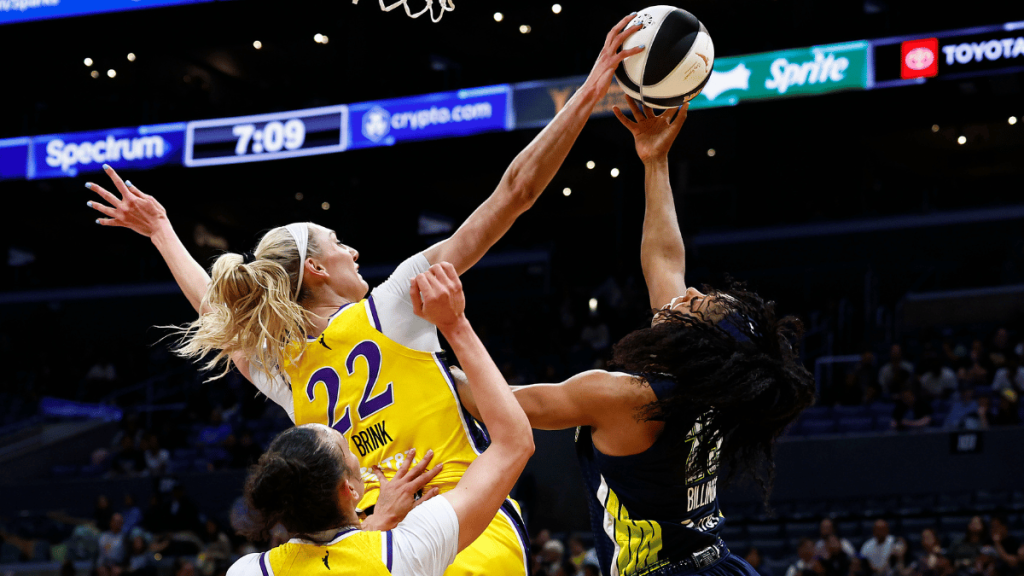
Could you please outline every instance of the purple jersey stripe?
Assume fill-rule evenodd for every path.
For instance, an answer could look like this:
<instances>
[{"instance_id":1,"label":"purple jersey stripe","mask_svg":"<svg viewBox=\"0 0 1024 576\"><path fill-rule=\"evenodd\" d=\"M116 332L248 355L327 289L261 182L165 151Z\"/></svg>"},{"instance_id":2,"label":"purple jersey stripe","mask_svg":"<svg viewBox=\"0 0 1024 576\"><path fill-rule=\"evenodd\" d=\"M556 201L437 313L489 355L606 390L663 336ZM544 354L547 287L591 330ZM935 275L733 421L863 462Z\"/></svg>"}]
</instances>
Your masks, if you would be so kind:
<instances>
[{"instance_id":1,"label":"purple jersey stripe","mask_svg":"<svg viewBox=\"0 0 1024 576\"><path fill-rule=\"evenodd\" d=\"M267 552L260 555L259 563L263 576L269 576L268 570L266 562L267 562Z\"/></svg>"},{"instance_id":2,"label":"purple jersey stripe","mask_svg":"<svg viewBox=\"0 0 1024 576\"><path fill-rule=\"evenodd\" d=\"M382 332L382 329L372 294L368 299L369 305L371 312L374 325L377 330Z\"/></svg>"},{"instance_id":3,"label":"purple jersey stripe","mask_svg":"<svg viewBox=\"0 0 1024 576\"><path fill-rule=\"evenodd\" d=\"M393 558L393 547L392 532L388 531L384 533L386 538L387 546L387 558L386 567L389 572L392 570Z\"/></svg>"}]
</instances>

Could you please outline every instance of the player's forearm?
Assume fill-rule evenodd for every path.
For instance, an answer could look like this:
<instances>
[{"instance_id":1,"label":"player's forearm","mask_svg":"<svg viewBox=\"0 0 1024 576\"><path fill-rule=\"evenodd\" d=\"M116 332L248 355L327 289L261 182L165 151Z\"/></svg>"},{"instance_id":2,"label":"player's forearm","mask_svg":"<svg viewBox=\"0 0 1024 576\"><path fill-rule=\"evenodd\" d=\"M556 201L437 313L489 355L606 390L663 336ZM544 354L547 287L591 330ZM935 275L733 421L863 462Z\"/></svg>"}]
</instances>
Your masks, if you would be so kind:
<instances>
[{"instance_id":1,"label":"player's forearm","mask_svg":"<svg viewBox=\"0 0 1024 576\"><path fill-rule=\"evenodd\" d=\"M645 161L645 211L641 249L641 263L648 286L652 287L665 274L683 274L685 270L685 250L676 214L676 209L670 182L667 156Z\"/></svg>"},{"instance_id":2,"label":"player's forearm","mask_svg":"<svg viewBox=\"0 0 1024 576\"><path fill-rule=\"evenodd\" d=\"M551 181L561 166L589 118L599 99L599 91L585 83L566 103L563 108L555 117L513 161L503 176L503 183L517 200L517 207L523 212L532 205Z\"/></svg>"},{"instance_id":3,"label":"player's forearm","mask_svg":"<svg viewBox=\"0 0 1024 576\"><path fill-rule=\"evenodd\" d=\"M475 406L480 418L487 426L491 436L492 448L497 444L525 461L533 451L533 441L529 421L513 395L509 386L467 320L463 317L453 326L443 328L442 333L452 347L465 373Z\"/></svg>"},{"instance_id":4,"label":"player's forearm","mask_svg":"<svg viewBox=\"0 0 1024 576\"><path fill-rule=\"evenodd\" d=\"M195 310L200 313L202 302L210 282L210 277L200 264L191 256L169 223L152 234L151 239L165 261L178 285Z\"/></svg>"}]
</instances>

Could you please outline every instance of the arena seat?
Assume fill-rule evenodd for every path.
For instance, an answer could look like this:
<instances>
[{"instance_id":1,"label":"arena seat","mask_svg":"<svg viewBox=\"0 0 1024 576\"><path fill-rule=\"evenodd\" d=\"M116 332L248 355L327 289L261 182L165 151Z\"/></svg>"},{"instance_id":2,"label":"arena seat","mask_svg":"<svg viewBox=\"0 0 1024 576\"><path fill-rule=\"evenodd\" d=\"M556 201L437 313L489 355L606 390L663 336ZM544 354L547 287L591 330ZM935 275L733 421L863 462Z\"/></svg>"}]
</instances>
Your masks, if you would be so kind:
<instances>
[{"instance_id":1,"label":"arena seat","mask_svg":"<svg viewBox=\"0 0 1024 576\"><path fill-rule=\"evenodd\" d=\"M841 433L849 433L868 432L874 430L874 417L870 416L847 416L838 418L837 423L837 431Z\"/></svg>"},{"instance_id":2,"label":"arena seat","mask_svg":"<svg viewBox=\"0 0 1024 576\"><path fill-rule=\"evenodd\" d=\"M971 517L972 516L944 516L939 519L939 523L940 529L943 533L964 532Z\"/></svg>"},{"instance_id":3,"label":"arena seat","mask_svg":"<svg viewBox=\"0 0 1024 576\"><path fill-rule=\"evenodd\" d=\"M833 414L838 417L868 416L871 414L866 407L861 405L855 406L851 406L835 405L832 410Z\"/></svg>"},{"instance_id":4,"label":"arena seat","mask_svg":"<svg viewBox=\"0 0 1024 576\"><path fill-rule=\"evenodd\" d=\"M849 538L859 537L861 532L861 526L859 521L843 521L839 522L835 522L834 525L836 532L840 537Z\"/></svg>"},{"instance_id":5,"label":"arena seat","mask_svg":"<svg viewBox=\"0 0 1024 576\"><path fill-rule=\"evenodd\" d=\"M820 524L817 522L789 522L784 524L784 529L786 534L790 539L811 538L817 538L820 530Z\"/></svg>"},{"instance_id":6,"label":"arena seat","mask_svg":"<svg viewBox=\"0 0 1024 576\"><path fill-rule=\"evenodd\" d=\"M835 431L835 421L831 419L819 419L806 419L800 424L799 431L802 435L818 435L834 433Z\"/></svg>"},{"instance_id":7,"label":"arena seat","mask_svg":"<svg viewBox=\"0 0 1024 576\"><path fill-rule=\"evenodd\" d=\"M783 534L783 528L781 524L751 524L747 526L747 532L752 539L759 539L763 540L776 539L781 539Z\"/></svg>"},{"instance_id":8,"label":"arena seat","mask_svg":"<svg viewBox=\"0 0 1024 576\"><path fill-rule=\"evenodd\" d=\"M922 517L918 518L903 518L901 523L903 535L916 534L920 535L920 532L927 528L938 528L938 524L934 518L930 517Z\"/></svg>"}]
</instances>

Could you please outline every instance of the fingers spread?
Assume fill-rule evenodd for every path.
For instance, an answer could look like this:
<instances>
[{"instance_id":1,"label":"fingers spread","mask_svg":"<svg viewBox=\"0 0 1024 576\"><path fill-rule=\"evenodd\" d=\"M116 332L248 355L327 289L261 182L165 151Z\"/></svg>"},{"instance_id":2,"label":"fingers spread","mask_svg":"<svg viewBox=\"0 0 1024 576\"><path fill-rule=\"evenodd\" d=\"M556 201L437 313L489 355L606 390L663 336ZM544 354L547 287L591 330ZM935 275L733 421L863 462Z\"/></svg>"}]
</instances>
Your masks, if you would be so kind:
<instances>
[{"instance_id":1,"label":"fingers spread","mask_svg":"<svg viewBox=\"0 0 1024 576\"><path fill-rule=\"evenodd\" d=\"M95 192L100 195L100 197L116 208L120 206L121 201L118 197L97 184L91 183L87 183L87 188Z\"/></svg>"},{"instance_id":2,"label":"fingers spread","mask_svg":"<svg viewBox=\"0 0 1024 576\"><path fill-rule=\"evenodd\" d=\"M628 24L635 16L635 14L630 14L620 20L609 32L606 36L606 45L612 42L621 30L623 30Z\"/></svg>"},{"instance_id":3,"label":"fingers spread","mask_svg":"<svg viewBox=\"0 0 1024 576\"><path fill-rule=\"evenodd\" d=\"M116 216L116 210L98 202L89 202L88 206L112 218Z\"/></svg>"},{"instance_id":4,"label":"fingers spread","mask_svg":"<svg viewBox=\"0 0 1024 576\"><path fill-rule=\"evenodd\" d=\"M420 475L411 483L417 491L419 490L432 481L439 473L443 469L443 465L439 464L426 472Z\"/></svg>"},{"instance_id":5,"label":"fingers spread","mask_svg":"<svg viewBox=\"0 0 1024 576\"><path fill-rule=\"evenodd\" d=\"M634 99L627 96L626 99L628 105L633 113L635 119L639 119L645 117L638 107Z\"/></svg>"},{"instance_id":6,"label":"fingers spread","mask_svg":"<svg viewBox=\"0 0 1024 576\"><path fill-rule=\"evenodd\" d=\"M439 488L435 487L424 493L422 497L414 503L414 507L418 506L438 495L439 495Z\"/></svg>"},{"instance_id":7,"label":"fingers spread","mask_svg":"<svg viewBox=\"0 0 1024 576\"><path fill-rule=\"evenodd\" d=\"M378 480L381 485L388 483L388 481L382 470L377 465L371 466L371 472L376 476Z\"/></svg>"},{"instance_id":8,"label":"fingers spread","mask_svg":"<svg viewBox=\"0 0 1024 576\"><path fill-rule=\"evenodd\" d=\"M636 123L628 119L617 106L613 106L613 112L620 122L628 129L632 130Z\"/></svg>"}]
</instances>

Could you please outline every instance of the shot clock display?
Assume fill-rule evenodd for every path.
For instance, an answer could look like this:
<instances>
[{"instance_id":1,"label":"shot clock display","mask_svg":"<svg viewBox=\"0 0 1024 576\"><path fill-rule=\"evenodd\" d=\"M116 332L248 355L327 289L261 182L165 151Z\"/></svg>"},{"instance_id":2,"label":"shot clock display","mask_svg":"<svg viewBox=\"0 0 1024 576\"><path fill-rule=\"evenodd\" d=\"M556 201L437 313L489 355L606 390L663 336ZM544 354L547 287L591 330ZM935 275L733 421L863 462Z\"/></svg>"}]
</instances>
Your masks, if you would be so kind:
<instances>
[{"instance_id":1,"label":"shot clock display","mask_svg":"<svg viewBox=\"0 0 1024 576\"><path fill-rule=\"evenodd\" d=\"M263 115L189 122L187 126L184 163L190 167L259 161L345 151L348 146L348 106L337 106Z\"/></svg>"}]
</instances>

